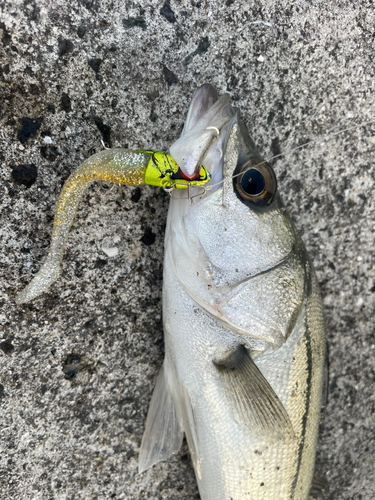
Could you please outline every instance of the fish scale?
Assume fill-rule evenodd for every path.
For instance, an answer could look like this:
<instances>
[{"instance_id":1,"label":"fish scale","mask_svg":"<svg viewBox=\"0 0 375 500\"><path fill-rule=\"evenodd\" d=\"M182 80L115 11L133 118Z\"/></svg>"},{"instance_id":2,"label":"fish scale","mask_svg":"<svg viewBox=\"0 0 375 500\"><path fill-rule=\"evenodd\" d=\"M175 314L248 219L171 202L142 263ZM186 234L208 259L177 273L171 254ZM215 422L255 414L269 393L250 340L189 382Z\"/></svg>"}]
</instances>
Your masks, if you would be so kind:
<instances>
[{"instance_id":1,"label":"fish scale","mask_svg":"<svg viewBox=\"0 0 375 500\"><path fill-rule=\"evenodd\" d=\"M276 354L270 354L258 357L257 363L265 377L271 384L287 409L297 438L289 443L269 444L267 440L258 439L254 436L249 439L241 425L234 424L230 411L224 406L219 384L209 354L213 347L217 349L217 336L222 334L222 341L233 342L231 334L202 312L197 315L194 311L195 304L187 298L183 290L171 277L165 282L173 291L173 306L166 298L164 302L166 308L174 308L175 315L170 316L174 319L165 324L166 344L171 348L165 353L171 364L177 363L177 376L190 390L193 406L196 410L196 424L199 431L199 443L202 450L201 474L206 480L198 481L202 499L239 499L248 498L269 500L277 498L284 499L305 499L308 492L313 470L313 457L304 457L307 467L301 467L301 473L305 484L304 489L297 484L296 489L300 488L302 493L292 496L293 481L296 474L296 464L305 411L306 373L306 344L301 340L294 344L294 337L298 337L305 331L304 321L299 322L287 343ZM169 351L177 348L173 332L178 327L182 340L177 347L185 354L186 364L181 368L181 362ZM313 413L308 415L310 422L319 415L320 407L319 387L317 387ZM288 372L281 377L279 367L294 357L299 358L299 363L291 363ZM317 427L313 426L308 437L312 445L310 452L314 457ZM299 383L298 395L294 389L296 379ZM196 359L201 361L195 365L191 361ZM196 373L203 374L198 379ZM307 478L305 468L309 474Z\"/></svg>"}]
</instances>

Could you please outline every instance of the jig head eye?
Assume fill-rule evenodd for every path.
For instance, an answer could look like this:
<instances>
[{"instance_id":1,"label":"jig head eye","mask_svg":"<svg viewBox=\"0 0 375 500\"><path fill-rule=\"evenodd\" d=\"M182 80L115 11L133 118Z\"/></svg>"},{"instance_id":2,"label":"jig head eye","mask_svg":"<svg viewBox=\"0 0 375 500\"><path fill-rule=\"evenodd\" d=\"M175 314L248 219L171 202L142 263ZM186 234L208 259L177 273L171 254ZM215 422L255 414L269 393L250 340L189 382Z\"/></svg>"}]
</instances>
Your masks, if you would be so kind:
<instances>
[{"instance_id":1,"label":"jig head eye","mask_svg":"<svg viewBox=\"0 0 375 500\"><path fill-rule=\"evenodd\" d=\"M268 163L255 159L251 159L241 166L236 168L233 179L234 189L241 201L250 206L255 206L260 207L268 205L273 202L277 189L277 182L276 177L272 168Z\"/></svg>"}]
</instances>

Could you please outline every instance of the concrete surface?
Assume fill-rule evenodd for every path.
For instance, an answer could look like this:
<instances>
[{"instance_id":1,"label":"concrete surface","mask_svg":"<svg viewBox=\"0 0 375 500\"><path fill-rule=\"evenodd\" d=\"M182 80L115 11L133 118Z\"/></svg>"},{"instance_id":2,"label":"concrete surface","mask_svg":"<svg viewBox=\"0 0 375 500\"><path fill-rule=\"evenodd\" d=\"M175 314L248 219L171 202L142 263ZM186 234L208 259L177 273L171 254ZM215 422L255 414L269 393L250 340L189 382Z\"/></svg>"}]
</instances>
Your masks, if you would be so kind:
<instances>
[{"instance_id":1,"label":"concrete surface","mask_svg":"<svg viewBox=\"0 0 375 500\"><path fill-rule=\"evenodd\" d=\"M330 491L324 498L338 500L370 500L375 498L374 454L375 450L374 225L374 170L375 124L358 125L374 119L374 6L372 1L172 0L169 5L158 1L81 0L73 3L65 0L1 0L0 5L1 96L0 167L0 239L1 243L0 278L0 499L178 499L191 500L199 497L186 444L178 455L138 476L137 457L149 400L163 356L161 305L163 243L168 197L163 191L151 188L119 190L97 185L86 194L70 237L63 265L63 276L44 296L25 306L17 307L13 299L38 269L50 242L54 204L64 181L83 159L102 148L102 138L108 145L165 149L179 136L193 91L206 81L231 94L262 153L267 157L283 153L274 163L282 195L299 228L317 270L326 309L330 358L329 398L319 443L318 466L330 481ZM118 247L118 257L108 257L101 248Z\"/></svg>"}]
</instances>

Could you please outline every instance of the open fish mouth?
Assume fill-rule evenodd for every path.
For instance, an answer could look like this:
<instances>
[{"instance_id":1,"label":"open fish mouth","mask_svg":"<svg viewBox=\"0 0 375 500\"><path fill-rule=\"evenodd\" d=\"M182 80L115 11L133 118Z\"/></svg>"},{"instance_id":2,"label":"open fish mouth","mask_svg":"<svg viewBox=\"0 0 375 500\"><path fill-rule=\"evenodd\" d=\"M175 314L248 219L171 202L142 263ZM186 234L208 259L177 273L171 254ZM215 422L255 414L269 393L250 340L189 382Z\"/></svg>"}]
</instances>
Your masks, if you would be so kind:
<instances>
[{"instance_id":1,"label":"open fish mouth","mask_svg":"<svg viewBox=\"0 0 375 500\"><path fill-rule=\"evenodd\" d=\"M184 128L180 137L170 148L170 153L187 179L193 179L198 173L199 165L203 164L212 177L209 185L216 187L223 179L223 173L224 153L236 112L232 106L228 93L218 98L216 89L211 84L205 84L198 89L194 95L188 113Z\"/></svg>"}]
</instances>

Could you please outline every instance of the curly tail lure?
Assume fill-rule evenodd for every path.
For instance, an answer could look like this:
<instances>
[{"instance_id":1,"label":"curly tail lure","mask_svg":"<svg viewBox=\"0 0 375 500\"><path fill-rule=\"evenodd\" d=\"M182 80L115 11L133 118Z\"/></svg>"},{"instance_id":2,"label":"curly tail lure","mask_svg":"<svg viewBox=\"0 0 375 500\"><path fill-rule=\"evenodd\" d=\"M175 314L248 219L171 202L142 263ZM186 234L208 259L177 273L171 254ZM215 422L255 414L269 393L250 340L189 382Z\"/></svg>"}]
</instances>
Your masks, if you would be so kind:
<instances>
[{"instance_id":1,"label":"curly tail lure","mask_svg":"<svg viewBox=\"0 0 375 500\"><path fill-rule=\"evenodd\" d=\"M63 257L66 240L80 201L87 187L94 181L103 181L130 186L151 185L161 187L170 192L174 189L188 189L192 186L203 186L210 181L210 175L204 166L197 166L197 173L190 179L185 176L176 162L168 153L157 151L138 150L134 151L120 148L105 150L91 156L74 172L70 176L65 183L59 196L55 212L54 224L50 249L46 261L27 287L17 295L16 302L20 304L28 302L46 291L49 287L60 275L60 265Z\"/></svg>"}]
</instances>

